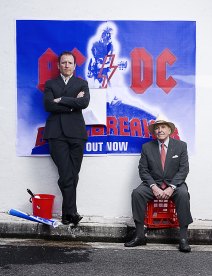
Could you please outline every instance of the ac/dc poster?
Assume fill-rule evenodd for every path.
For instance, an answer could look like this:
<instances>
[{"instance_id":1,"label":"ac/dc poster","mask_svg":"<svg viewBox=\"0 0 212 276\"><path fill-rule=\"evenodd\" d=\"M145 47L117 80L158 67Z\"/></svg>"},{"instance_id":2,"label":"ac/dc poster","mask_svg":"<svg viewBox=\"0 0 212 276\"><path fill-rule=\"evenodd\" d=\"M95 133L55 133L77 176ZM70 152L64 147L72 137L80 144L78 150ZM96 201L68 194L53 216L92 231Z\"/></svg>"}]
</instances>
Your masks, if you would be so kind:
<instances>
[{"instance_id":1,"label":"ac/dc poster","mask_svg":"<svg viewBox=\"0 0 212 276\"><path fill-rule=\"evenodd\" d=\"M91 101L89 106L83 113L87 127L88 139L85 149L85 155L104 155L108 154L129 155L135 155L140 154L142 144L154 138L148 133L148 125L152 123L158 115L164 116L175 123L176 127L173 137L188 142L189 151L194 150L195 126L195 65L196 43L196 23L192 21L66 21L32 20L16 20L17 67L17 156L49 155L48 143L42 137L45 121L48 115L43 106L43 94L45 81L58 75L57 58L60 53L65 50L72 50L77 60L75 75L88 81L91 94Z\"/></svg>"}]
</instances>

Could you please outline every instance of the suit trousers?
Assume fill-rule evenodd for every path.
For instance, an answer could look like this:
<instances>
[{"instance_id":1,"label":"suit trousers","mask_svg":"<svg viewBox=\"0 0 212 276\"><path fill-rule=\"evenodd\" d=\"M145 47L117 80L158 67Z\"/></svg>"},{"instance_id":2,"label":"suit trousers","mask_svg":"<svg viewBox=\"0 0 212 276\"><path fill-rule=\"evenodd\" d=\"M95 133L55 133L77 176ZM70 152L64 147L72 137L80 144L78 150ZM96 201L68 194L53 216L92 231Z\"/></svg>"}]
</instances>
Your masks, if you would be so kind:
<instances>
[{"instance_id":1,"label":"suit trousers","mask_svg":"<svg viewBox=\"0 0 212 276\"><path fill-rule=\"evenodd\" d=\"M70 138L63 135L61 137L48 140L49 146L50 154L58 170L59 177L58 181L58 185L61 191L63 200L62 205L62 215L64 216L69 215L73 215L77 213L76 196L76 190L79 177L79 173L81 166L83 155L84 147L86 140L74 138Z\"/></svg>"},{"instance_id":2,"label":"suit trousers","mask_svg":"<svg viewBox=\"0 0 212 276\"><path fill-rule=\"evenodd\" d=\"M155 198L151 188L149 186L142 183L137 188L133 190L131 197L132 201L132 208L133 218L135 222L139 223L144 224L145 214L147 206L147 202L152 200ZM190 197L188 191L187 185L186 184L182 184L182 185L176 188L173 193L171 197L175 204L178 218L180 227L183 227L188 225L193 222L193 221L190 210Z\"/></svg>"}]
</instances>

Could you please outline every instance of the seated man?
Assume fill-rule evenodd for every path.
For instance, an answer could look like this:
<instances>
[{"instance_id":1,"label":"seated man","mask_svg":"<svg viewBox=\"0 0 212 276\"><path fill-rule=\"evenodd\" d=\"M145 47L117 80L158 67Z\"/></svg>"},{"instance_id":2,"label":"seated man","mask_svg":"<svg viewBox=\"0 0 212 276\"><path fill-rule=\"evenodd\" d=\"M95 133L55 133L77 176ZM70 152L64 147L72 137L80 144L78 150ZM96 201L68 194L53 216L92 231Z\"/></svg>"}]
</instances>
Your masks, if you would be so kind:
<instances>
[{"instance_id":1,"label":"seated man","mask_svg":"<svg viewBox=\"0 0 212 276\"><path fill-rule=\"evenodd\" d=\"M188 225L193 222L190 210L190 200L187 186L185 180L189 171L189 167L187 149L186 143L182 141L173 139L169 136L175 131L175 126L172 122L156 119L154 124L149 125L149 132L155 135L157 139L144 144L142 148L141 157L139 163L139 174L142 182L132 193L132 211L136 229L136 236L130 241L125 243L125 247L133 247L146 244L146 239L144 233L144 221L147 202L153 200L154 198L161 199L167 199L172 198L175 204L180 227L180 235L179 250L182 252L190 252L191 250L188 241L187 233Z\"/></svg>"}]
</instances>

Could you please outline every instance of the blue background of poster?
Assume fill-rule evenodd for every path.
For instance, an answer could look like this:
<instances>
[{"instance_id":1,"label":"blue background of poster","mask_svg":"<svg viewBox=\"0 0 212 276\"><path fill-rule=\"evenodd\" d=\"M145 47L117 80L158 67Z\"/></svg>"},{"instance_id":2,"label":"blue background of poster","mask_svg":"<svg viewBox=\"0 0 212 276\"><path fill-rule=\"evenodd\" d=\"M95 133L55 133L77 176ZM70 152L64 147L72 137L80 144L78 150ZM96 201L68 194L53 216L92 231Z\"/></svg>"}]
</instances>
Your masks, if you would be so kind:
<instances>
[{"instance_id":1,"label":"blue background of poster","mask_svg":"<svg viewBox=\"0 0 212 276\"><path fill-rule=\"evenodd\" d=\"M57 55L64 50L70 50L77 48L88 60L91 53L91 48L89 44L93 37L98 37L97 32L98 27L107 25L112 27L116 34L111 40L114 47L113 52L115 56L114 64L118 64L121 60L127 61L127 69L122 72L117 69L108 86L108 116L124 116L131 120L133 116L137 118L149 121L156 118L161 112L176 123L180 135L185 141L189 141L190 150L194 148L195 125L195 61L196 39L196 22L187 21L75 21L19 20L16 25L17 37L17 99L18 109L17 148L18 155L49 154L47 145L35 147L35 142L38 128L44 126L45 120L48 115L44 110L42 100L44 94L37 88L38 82L38 59L49 48L54 51ZM85 154L139 154L143 143L149 140L151 136L136 137L110 134L89 137L88 143L99 143L103 142L104 146L101 151L85 151ZM132 75L131 66L131 53L134 48L144 48L153 57L153 84L142 94L137 94L130 88ZM167 76L171 75L178 83L168 95L156 85L156 60L163 50L167 48L177 57L177 61L171 66L167 66ZM127 151L109 151L106 143L111 141L115 143L128 141ZM87 63L76 68L76 75L84 78L90 81L87 76ZM112 104L114 98L118 99L118 107ZM144 132L142 124L142 133Z\"/></svg>"}]
</instances>

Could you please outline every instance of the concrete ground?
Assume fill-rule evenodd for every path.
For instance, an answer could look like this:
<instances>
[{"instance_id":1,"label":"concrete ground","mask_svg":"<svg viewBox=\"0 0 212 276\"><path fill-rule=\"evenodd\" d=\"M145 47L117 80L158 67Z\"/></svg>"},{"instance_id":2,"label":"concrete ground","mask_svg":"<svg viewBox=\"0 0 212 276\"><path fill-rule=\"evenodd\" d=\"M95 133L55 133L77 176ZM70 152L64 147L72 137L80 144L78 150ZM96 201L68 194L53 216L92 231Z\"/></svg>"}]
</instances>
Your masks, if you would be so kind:
<instances>
[{"instance_id":1,"label":"concrete ground","mask_svg":"<svg viewBox=\"0 0 212 276\"><path fill-rule=\"evenodd\" d=\"M123 242L131 237L134 227L133 221L128 218L116 218L94 217L84 217L77 227L71 224L69 225L62 225L60 222L60 218L55 218L58 223L57 227L48 226L42 223L34 222L1 212L0 215L0 237L5 238L13 237L14 238L38 238L53 239L94 242ZM189 227L189 240L191 244L212 244L212 221L200 220L195 220ZM147 243L178 243L178 228L172 228L164 229L158 228L160 229L147 229Z\"/></svg>"}]
</instances>

